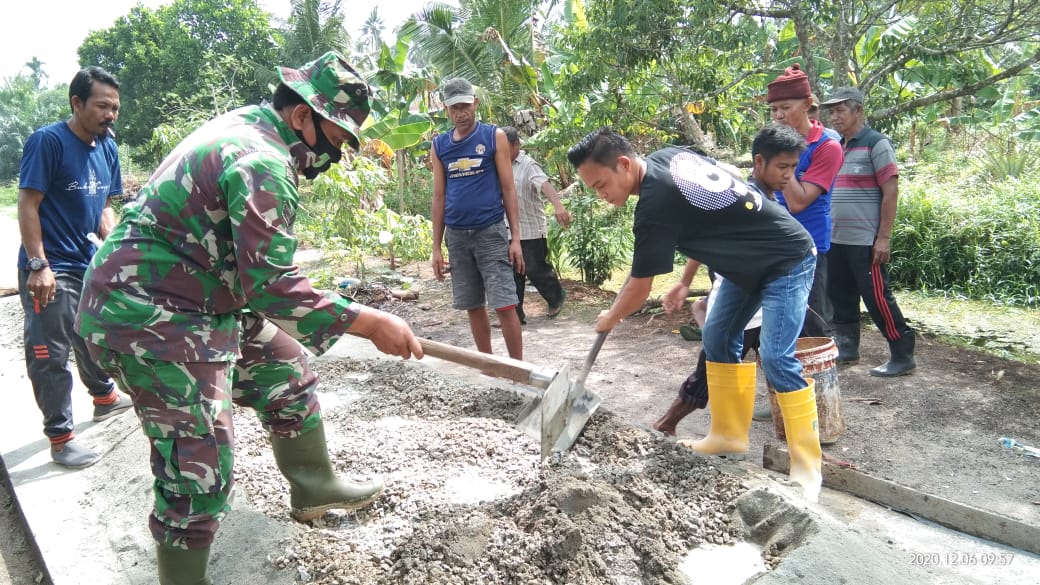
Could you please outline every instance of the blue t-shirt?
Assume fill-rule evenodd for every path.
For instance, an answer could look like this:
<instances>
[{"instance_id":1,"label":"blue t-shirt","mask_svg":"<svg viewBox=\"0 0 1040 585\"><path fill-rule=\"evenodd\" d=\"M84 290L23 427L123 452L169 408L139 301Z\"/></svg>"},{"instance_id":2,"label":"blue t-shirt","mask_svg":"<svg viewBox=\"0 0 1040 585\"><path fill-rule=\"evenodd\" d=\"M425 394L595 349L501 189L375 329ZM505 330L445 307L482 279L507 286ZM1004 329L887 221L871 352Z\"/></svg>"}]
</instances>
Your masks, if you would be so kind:
<instances>
[{"instance_id":1,"label":"blue t-shirt","mask_svg":"<svg viewBox=\"0 0 1040 585\"><path fill-rule=\"evenodd\" d=\"M444 222L446 226L457 229L481 229L502 221L505 211L495 158L496 148L496 126L478 122L476 128L460 141L453 140L454 129L434 138L435 153L445 169L446 182Z\"/></svg>"},{"instance_id":2,"label":"blue t-shirt","mask_svg":"<svg viewBox=\"0 0 1040 585\"><path fill-rule=\"evenodd\" d=\"M792 214L809 232L812 236L818 251L823 254L829 251L832 231L831 205L832 193L838 171L841 167L842 161L840 142L841 137L836 131L824 127L819 122L814 121L807 137L807 147L801 154L793 176L798 180L816 185L823 191L812 203L800 212ZM778 202L787 207L782 191L774 192ZM819 164L810 173L810 168L819 160Z\"/></svg>"},{"instance_id":3,"label":"blue t-shirt","mask_svg":"<svg viewBox=\"0 0 1040 585\"><path fill-rule=\"evenodd\" d=\"M39 213L44 251L51 269L56 272L85 272L96 247L87 239L87 233L98 233L102 213L109 197L122 194L121 172L116 144L113 139L107 136L96 138L94 147L84 143L69 127L65 120L44 127L31 134L24 146L21 162L19 188L39 191L44 195L39 207ZM27 269L27 257L23 246L19 252L19 268Z\"/></svg>"}]
</instances>

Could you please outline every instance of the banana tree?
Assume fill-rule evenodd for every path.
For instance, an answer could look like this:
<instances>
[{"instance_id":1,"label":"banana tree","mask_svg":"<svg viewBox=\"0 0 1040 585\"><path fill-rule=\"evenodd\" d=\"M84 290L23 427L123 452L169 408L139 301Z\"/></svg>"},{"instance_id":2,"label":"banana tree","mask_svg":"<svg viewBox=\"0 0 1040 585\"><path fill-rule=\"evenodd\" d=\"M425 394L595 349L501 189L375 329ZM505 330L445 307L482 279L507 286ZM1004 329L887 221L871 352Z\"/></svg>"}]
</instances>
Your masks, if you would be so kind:
<instances>
[{"instance_id":1,"label":"banana tree","mask_svg":"<svg viewBox=\"0 0 1040 585\"><path fill-rule=\"evenodd\" d=\"M380 53L376 60L377 70L369 77L377 92L373 105L371 121L363 130L363 138L374 142L373 147L381 151L381 155L396 157L397 178L400 212L404 214L409 156L406 150L421 143L433 128L433 124L427 113L430 93L435 87L424 69L409 69L407 60L411 38L406 32L402 32L392 47L380 41Z\"/></svg>"}]
</instances>

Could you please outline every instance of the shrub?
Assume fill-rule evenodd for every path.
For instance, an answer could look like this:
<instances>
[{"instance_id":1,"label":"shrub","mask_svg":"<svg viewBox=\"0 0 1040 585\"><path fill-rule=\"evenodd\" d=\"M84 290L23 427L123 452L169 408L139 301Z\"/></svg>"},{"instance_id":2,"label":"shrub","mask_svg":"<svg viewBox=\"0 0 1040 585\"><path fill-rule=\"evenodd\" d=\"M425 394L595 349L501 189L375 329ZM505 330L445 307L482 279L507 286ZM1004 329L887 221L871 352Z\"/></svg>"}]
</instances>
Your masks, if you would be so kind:
<instances>
[{"instance_id":1,"label":"shrub","mask_svg":"<svg viewBox=\"0 0 1040 585\"><path fill-rule=\"evenodd\" d=\"M569 265L580 271L584 282L598 286L609 279L613 271L625 265L630 259L633 243L631 228L633 205L629 203L620 208L611 207L584 190L569 197L567 206L573 216L570 229L560 231L566 252L565 257Z\"/></svg>"},{"instance_id":2,"label":"shrub","mask_svg":"<svg viewBox=\"0 0 1040 585\"><path fill-rule=\"evenodd\" d=\"M1035 181L1011 179L982 185L965 182L952 188L947 185L938 186L926 179L903 189L892 240L893 256L891 275L894 284L905 288L947 291L968 297L1008 304L1040 306L1040 188Z\"/></svg>"},{"instance_id":3,"label":"shrub","mask_svg":"<svg viewBox=\"0 0 1040 585\"><path fill-rule=\"evenodd\" d=\"M1035 169L1040 161L1040 148L1036 143L1019 139L1015 134L1005 132L1004 135L994 136L989 140L979 160L978 167L983 175L995 181L1024 178L1031 170Z\"/></svg>"},{"instance_id":4,"label":"shrub","mask_svg":"<svg viewBox=\"0 0 1040 585\"><path fill-rule=\"evenodd\" d=\"M432 238L430 222L425 217L398 214L385 205L381 194L390 181L385 171L368 159L361 157L354 159L352 169L344 165L335 165L312 182L310 195L304 195L297 227L300 241L325 249L329 256L347 259L355 264L358 274L364 276L366 255L385 255L394 267L398 261L408 262L429 257Z\"/></svg>"}]
</instances>

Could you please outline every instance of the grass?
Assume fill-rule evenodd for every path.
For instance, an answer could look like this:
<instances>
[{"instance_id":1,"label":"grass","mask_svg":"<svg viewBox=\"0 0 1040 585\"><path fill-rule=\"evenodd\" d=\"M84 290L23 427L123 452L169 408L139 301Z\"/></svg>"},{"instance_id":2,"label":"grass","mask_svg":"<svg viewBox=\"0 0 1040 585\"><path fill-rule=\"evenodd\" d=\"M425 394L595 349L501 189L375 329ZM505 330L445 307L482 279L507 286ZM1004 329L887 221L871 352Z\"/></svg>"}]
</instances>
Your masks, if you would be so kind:
<instances>
[{"instance_id":1,"label":"grass","mask_svg":"<svg viewBox=\"0 0 1040 585\"><path fill-rule=\"evenodd\" d=\"M13 183L0 186L0 213L13 218L17 218L17 203L18 193L17 184Z\"/></svg>"},{"instance_id":2,"label":"grass","mask_svg":"<svg viewBox=\"0 0 1040 585\"><path fill-rule=\"evenodd\" d=\"M951 344L983 351L1002 358L1040 365L1040 309L1010 306L936 293L897 291L896 296L902 311L914 328L922 332L930 333Z\"/></svg>"}]
</instances>

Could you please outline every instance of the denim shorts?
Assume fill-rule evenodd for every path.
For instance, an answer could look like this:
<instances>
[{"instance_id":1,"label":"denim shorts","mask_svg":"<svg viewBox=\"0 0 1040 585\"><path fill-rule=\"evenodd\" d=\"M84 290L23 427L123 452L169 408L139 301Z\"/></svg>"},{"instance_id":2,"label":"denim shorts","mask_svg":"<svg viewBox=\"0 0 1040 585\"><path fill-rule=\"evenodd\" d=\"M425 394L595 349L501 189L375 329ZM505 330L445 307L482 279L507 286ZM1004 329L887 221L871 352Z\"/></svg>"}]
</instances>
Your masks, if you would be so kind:
<instances>
[{"instance_id":1,"label":"denim shorts","mask_svg":"<svg viewBox=\"0 0 1040 585\"><path fill-rule=\"evenodd\" d=\"M513 274L513 268L509 260L509 239L508 230L504 222L499 222L485 228L469 230L445 227L445 238L448 251L454 308L458 310L470 310L489 305L499 311L515 308L518 302Z\"/></svg>"}]
</instances>

